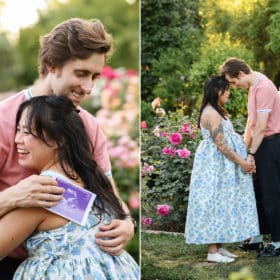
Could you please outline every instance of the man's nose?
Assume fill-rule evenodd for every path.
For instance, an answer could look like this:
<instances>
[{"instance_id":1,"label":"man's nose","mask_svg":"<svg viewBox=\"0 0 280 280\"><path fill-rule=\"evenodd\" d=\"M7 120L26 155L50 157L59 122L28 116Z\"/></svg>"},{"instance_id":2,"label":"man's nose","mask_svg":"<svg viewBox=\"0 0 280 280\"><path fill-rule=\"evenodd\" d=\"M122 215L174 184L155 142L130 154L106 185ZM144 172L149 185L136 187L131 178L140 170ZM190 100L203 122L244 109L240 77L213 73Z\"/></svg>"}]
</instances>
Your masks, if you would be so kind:
<instances>
[{"instance_id":1,"label":"man's nose","mask_svg":"<svg viewBox=\"0 0 280 280\"><path fill-rule=\"evenodd\" d=\"M81 84L82 91L83 90L86 94L90 94L93 86L93 82L91 78L87 79Z\"/></svg>"}]
</instances>

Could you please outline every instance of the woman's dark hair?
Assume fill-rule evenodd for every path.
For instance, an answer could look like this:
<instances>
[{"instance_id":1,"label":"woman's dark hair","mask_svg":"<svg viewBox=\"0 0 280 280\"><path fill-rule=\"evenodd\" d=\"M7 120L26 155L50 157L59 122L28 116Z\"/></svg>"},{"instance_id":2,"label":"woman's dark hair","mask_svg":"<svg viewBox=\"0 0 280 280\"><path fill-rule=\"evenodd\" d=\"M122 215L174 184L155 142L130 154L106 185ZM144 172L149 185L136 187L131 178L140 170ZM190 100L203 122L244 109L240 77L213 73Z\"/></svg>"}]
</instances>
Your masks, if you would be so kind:
<instances>
[{"instance_id":1,"label":"woman's dark hair","mask_svg":"<svg viewBox=\"0 0 280 280\"><path fill-rule=\"evenodd\" d=\"M204 108L209 104L225 119L228 114L226 110L218 104L219 91L220 92L221 90L221 94L225 94L223 93L229 88L229 84L228 82L223 76L213 75L209 79L208 78L204 84L204 93L199 113L198 123L199 129L200 127L201 114L202 114Z\"/></svg>"},{"instance_id":2,"label":"woman's dark hair","mask_svg":"<svg viewBox=\"0 0 280 280\"><path fill-rule=\"evenodd\" d=\"M74 180L78 180L77 174L82 180L86 189L98 195L93 206L100 210L101 213L108 212L118 218L123 219L127 216L124 211L119 200L114 193L113 188L109 180L97 165L92 156L93 146L89 139L82 121L77 111L72 103L67 97L59 96L39 96L26 101L20 105L16 117L16 125L17 127L24 110L27 109L27 122L25 125L31 134L39 139L49 146L48 140L53 140L57 146L58 161L67 176Z\"/></svg>"}]
</instances>

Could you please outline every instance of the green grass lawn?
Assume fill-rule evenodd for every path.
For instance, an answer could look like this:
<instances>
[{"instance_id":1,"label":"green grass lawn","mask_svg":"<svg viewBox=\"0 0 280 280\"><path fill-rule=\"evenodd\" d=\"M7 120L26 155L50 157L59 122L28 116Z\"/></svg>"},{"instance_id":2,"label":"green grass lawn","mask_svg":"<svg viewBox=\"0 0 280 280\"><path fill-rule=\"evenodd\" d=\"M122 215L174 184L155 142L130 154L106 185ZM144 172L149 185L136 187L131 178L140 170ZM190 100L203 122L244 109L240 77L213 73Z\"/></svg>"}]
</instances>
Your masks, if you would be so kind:
<instances>
[{"instance_id":1,"label":"green grass lawn","mask_svg":"<svg viewBox=\"0 0 280 280\"><path fill-rule=\"evenodd\" d=\"M225 247L239 256L235 262L228 264L211 264L206 262L207 249L206 245L186 245L182 234L178 235L162 233L155 234L153 233L141 232L141 279L146 280L203 280L228 280L231 273L240 271L243 267L247 267L253 274L254 278L249 280L280 280L280 257L272 258L261 260L256 260L256 253L252 253L242 252L236 249L238 243L225 245ZM246 278L234 278L234 280L244 279Z\"/></svg>"}]
</instances>

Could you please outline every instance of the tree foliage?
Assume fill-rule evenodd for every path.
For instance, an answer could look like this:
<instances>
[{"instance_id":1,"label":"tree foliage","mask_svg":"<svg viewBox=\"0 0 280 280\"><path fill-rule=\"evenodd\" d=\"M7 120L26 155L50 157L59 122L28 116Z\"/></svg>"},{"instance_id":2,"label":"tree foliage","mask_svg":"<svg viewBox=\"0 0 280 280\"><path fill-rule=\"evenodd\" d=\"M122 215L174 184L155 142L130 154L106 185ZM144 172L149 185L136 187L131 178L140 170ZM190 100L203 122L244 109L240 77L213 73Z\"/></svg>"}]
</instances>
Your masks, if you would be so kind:
<instances>
[{"instance_id":1,"label":"tree foliage","mask_svg":"<svg viewBox=\"0 0 280 280\"><path fill-rule=\"evenodd\" d=\"M1 33L0 36L0 87L2 91L6 91L11 90L11 89L15 84L15 80L14 79L20 71L21 66L17 64L17 60L16 53L14 49L14 47L9 41L5 33Z\"/></svg>"},{"instance_id":2,"label":"tree foliage","mask_svg":"<svg viewBox=\"0 0 280 280\"><path fill-rule=\"evenodd\" d=\"M280 5L278 0L251 0L229 1L225 0L177 1L154 1L144 0L141 4L142 20L141 47L142 101L144 109L141 114L143 120L150 120L151 116L146 104L156 97L160 97L167 110L173 110L182 104L186 106L186 114L190 114L193 109L198 109L199 104L202 94L203 83L210 75L218 73L218 69L225 59L235 56L245 60L254 70L262 72L274 81L276 85L280 86L280 49L279 44L280 34L279 30L280 18ZM233 92L228 108L233 118L246 117L247 94L239 90Z\"/></svg>"},{"instance_id":3,"label":"tree foliage","mask_svg":"<svg viewBox=\"0 0 280 280\"><path fill-rule=\"evenodd\" d=\"M139 3L129 4L123 0L116 0L112 1L106 0L69 0L63 3L57 0L49 0L47 10L39 11L39 17L38 22L31 26L20 30L19 38L13 51L17 53L18 57L17 62L10 62L21 66L18 75L12 75L13 83L10 87L21 86L25 86L34 82L38 75L37 66L37 62L40 36L46 34L55 26L62 21L70 18L77 17L88 19L98 18L103 22L108 32L113 35L115 51L108 63L114 68L121 67L138 70L139 64ZM5 71L5 69L2 70L0 65L0 72ZM0 86L3 90L2 82Z\"/></svg>"},{"instance_id":4,"label":"tree foliage","mask_svg":"<svg viewBox=\"0 0 280 280\"><path fill-rule=\"evenodd\" d=\"M157 0L153 1L149 0L143 0L141 3L141 72L142 84L141 95L146 101L150 101L156 96L161 97L167 104L167 108L173 109L183 98L185 91L184 81L186 74L186 66L192 64L197 54L196 50L199 45L200 29L199 25L200 21L198 14L198 8L197 1L173 0Z\"/></svg>"},{"instance_id":5,"label":"tree foliage","mask_svg":"<svg viewBox=\"0 0 280 280\"><path fill-rule=\"evenodd\" d=\"M204 22L205 34L217 34L215 33L229 34L231 42L239 42L253 54L258 64L257 70L263 71L267 75L278 85L280 85L280 80L276 77L280 77L280 72L279 68L280 64L280 54L274 46L279 45L279 41L275 35L279 35L279 5L279 1L273 0L243 0L237 1L215 0L209 0L200 2L202 21Z\"/></svg>"}]
</instances>

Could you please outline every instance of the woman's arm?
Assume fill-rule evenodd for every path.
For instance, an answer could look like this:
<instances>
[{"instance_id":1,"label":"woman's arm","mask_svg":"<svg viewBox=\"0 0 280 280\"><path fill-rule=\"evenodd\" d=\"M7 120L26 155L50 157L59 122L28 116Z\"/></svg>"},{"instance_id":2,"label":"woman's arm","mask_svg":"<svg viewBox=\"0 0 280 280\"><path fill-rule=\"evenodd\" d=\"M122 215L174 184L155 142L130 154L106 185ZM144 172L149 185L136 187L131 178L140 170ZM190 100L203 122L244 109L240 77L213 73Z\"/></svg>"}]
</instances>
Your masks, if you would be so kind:
<instances>
[{"instance_id":1,"label":"woman's arm","mask_svg":"<svg viewBox=\"0 0 280 280\"><path fill-rule=\"evenodd\" d=\"M230 160L239 165L240 165L244 172L249 172L252 168L252 166L248 163L238 154L229 146L224 136L224 133L222 123L222 117L214 110L208 110L208 111L204 113L202 117L202 121L203 127L204 127L210 131L210 134L217 147L224 155L226 157Z\"/></svg>"},{"instance_id":2,"label":"woman's arm","mask_svg":"<svg viewBox=\"0 0 280 280\"><path fill-rule=\"evenodd\" d=\"M0 260L7 256L11 251L17 247L29 236L35 231L38 226L46 217L46 210L39 208L18 208L8 213L0 219Z\"/></svg>"}]
</instances>

